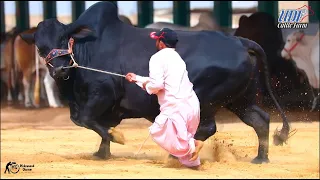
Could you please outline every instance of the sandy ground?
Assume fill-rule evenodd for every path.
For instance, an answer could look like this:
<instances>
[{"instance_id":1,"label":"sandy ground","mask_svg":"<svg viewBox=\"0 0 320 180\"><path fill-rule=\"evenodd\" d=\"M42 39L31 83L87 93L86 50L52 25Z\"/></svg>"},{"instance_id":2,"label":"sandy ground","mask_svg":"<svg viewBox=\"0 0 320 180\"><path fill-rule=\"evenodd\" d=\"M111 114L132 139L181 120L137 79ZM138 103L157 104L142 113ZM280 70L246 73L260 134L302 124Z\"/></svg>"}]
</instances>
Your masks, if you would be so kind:
<instances>
[{"instance_id":1,"label":"sandy ground","mask_svg":"<svg viewBox=\"0 0 320 180\"><path fill-rule=\"evenodd\" d=\"M67 108L57 109L25 110L20 110L9 108L1 108L1 178L319 178L319 112L312 113L301 112L287 113L289 119L297 121L291 125L299 131L289 140L287 145L280 147L272 145L272 140L270 140L269 164L256 165L249 162L257 155L257 137L252 128L244 124L233 114L226 112L220 112L217 117L218 125L218 131L215 136L207 140L201 153L202 161L202 170L196 171L182 167L176 162L167 161L167 153L161 149L149 138L138 155L134 156L140 146L147 137L148 133L147 128L152 124L143 119L126 119L118 127L124 134L127 141L125 145L111 144L112 159L106 160L95 160L91 154L97 150L100 142L100 137L93 131L78 127L69 120L69 112ZM6 163L13 160L19 164L34 165L31 171L24 171L22 167L17 174L4 174ZM271 112L272 120L270 132L270 137L277 126L281 127L278 114Z\"/></svg>"}]
</instances>

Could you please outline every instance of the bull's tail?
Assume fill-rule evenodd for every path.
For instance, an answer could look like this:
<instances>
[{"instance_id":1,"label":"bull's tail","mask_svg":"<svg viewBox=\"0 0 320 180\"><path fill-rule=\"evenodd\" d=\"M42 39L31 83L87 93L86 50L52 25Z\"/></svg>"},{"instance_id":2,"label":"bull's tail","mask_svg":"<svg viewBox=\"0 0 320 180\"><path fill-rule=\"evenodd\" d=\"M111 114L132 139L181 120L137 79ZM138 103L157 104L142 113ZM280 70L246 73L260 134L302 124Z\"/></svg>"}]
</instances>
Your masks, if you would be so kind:
<instances>
[{"instance_id":1,"label":"bull's tail","mask_svg":"<svg viewBox=\"0 0 320 180\"><path fill-rule=\"evenodd\" d=\"M268 65L266 55L264 51L260 45L255 42L245 38L239 37L238 37L244 46L247 47L249 52L253 53L257 56L258 60L261 60L263 64L264 68L264 73L265 77L266 87L270 95L276 106L276 107L280 113L283 121L283 125L281 130L279 132L276 128L274 135L273 136L273 143L276 145L283 145L283 143L286 143L289 138L289 134L290 128L288 120L285 114L279 104L272 91L272 89L270 83L270 78Z\"/></svg>"}]
</instances>

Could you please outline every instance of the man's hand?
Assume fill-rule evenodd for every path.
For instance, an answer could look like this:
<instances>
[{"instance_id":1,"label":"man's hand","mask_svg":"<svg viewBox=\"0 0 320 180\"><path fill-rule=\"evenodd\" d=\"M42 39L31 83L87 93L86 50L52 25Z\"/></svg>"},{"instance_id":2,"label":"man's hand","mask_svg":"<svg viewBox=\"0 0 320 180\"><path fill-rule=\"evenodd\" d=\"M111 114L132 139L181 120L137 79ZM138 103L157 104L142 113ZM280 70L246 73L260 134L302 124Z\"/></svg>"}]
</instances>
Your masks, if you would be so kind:
<instances>
[{"instance_id":1,"label":"man's hand","mask_svg":"<svg viewBox=\"0 0 320 180\"><path fill-rule=\"evenodd\" d=\"M125 80L128 80L130 82L134 82L135 84L136 80L136 74L132 73L128 73L125 78L127 79Z\"/></svg>"}]
</instances>

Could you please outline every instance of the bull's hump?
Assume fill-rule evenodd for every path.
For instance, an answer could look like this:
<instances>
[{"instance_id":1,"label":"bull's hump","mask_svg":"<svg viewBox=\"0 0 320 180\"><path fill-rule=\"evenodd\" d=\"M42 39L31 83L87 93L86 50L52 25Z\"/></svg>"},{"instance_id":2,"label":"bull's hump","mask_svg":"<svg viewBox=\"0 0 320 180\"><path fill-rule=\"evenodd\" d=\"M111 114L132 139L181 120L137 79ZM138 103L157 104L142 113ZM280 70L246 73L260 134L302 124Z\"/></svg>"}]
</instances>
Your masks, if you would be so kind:
<instances>
[{"instance_id":1,"label":"bull's hump","mask_svg":"<svg viewBox=\"0 0 320 180\"><path fill-rule=\"evenodd\" d=\"M94 5L90 6L87 10L83 12L79 18L75 21L76 24L85 25L89 27L93 28L98 32L102 32L102 31L105 27L114 23L115 22L120 22L120 19L118 18L117 7L112 3L107 1L104 1L96 3Z\"/></svg>"},{"instance_id":2,"label":"bull's hump","mask_svg":"<svg viewBox=\"0 0 320 180\"><path fill-rule=\"evenodd\" d=\"M217 32L205 31L199 32L179 32L179 44L177 47L177 51L186 62L187 68L191 77L196 77L201 78L196 74L202 73L201 77L214 75L219 72L219 74L224 73L224 75L228 75L230 73L237 72L238 70L247 59L247 52L240 41L232 36L227 36L222 33Z\"/></svg>"}]
</instances>

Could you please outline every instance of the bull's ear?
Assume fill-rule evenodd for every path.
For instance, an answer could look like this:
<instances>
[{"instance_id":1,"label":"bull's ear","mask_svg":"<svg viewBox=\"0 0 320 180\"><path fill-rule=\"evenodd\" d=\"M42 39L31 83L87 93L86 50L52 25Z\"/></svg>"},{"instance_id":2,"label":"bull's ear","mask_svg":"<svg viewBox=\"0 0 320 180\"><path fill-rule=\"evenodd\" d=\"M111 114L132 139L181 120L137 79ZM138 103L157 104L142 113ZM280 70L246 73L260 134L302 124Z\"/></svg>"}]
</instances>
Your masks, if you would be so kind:
<instances>
[{"instance_id":1,"label":"bull's ear","mask_svg":"<svg viewBox=\"0 0 320 180\"><path fill-rule=\"evenodd\" d=\"M244 25L244 24L248 18L246 15L242 15L239 20L239 27Z\"/></svg>"},{"instance_id":2,"label":"bull's ear","mask_svg":"<svg viewBox=\"0 0 320 180\"><path fill-rule=\"evenodd\" d=\"M96 36L95 32L91 29L87 27L81 26L82 27L75 28L71 31L69 31L68 35L69 37L73 37L75 39L80 39L92 37L96 37Z\"/></svg>"},{"instance_id":3,"label":"bull's ear","mask_svg":"<svg viewBox=\"0 0 320 180\"><path fill-rule=\"evenodd\" d=\"M21 33L19 36L26 42L29 44L34 44L35 42L34 37L34 33Z\"/></svg>"}]
</instances>

